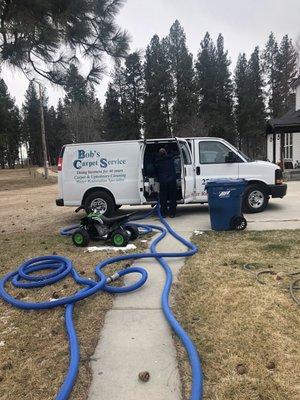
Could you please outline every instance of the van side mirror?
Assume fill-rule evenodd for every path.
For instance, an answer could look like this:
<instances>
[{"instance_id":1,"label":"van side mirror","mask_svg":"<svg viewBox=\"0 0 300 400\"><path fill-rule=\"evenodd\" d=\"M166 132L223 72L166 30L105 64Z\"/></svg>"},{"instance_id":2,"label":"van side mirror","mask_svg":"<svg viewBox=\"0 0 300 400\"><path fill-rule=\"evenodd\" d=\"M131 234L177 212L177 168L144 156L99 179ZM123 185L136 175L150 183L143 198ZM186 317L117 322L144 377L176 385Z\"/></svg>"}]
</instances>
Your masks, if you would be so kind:
<instances>
[{"instance_id":1,"label":"van side mirror","mask_svg":"<svg viewBox=\"0 0 300 400\"><path fill-rule=\"evenodd\" d=\"M233 163L237 162L237 158L236 154L231 151L230 150L225 158L225 162L228 163Z\"/></svg>"}]
</instances>

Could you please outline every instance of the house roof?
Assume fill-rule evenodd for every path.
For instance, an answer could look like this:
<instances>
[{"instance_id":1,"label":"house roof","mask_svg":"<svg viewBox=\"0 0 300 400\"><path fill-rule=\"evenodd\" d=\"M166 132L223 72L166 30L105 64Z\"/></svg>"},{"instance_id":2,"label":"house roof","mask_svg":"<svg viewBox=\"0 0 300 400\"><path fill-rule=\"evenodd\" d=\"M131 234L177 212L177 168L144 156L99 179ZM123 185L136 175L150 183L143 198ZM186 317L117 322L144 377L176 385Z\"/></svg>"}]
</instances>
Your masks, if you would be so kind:
<instances>
[{"instance_id":1,"label":"house roof","mask_svg":"<svg viewBox=\"0 0 300 400\"><path fill-rule=\"evenodd\" d=\"M278 133L287 133L300 132L300 110L294 111L296 110L291 110L279 118L275 118L270 120L267 125L266 132L267 134ZM299 79L299 84L300 82L300 76Z\"/></svg>"}]
</instances>

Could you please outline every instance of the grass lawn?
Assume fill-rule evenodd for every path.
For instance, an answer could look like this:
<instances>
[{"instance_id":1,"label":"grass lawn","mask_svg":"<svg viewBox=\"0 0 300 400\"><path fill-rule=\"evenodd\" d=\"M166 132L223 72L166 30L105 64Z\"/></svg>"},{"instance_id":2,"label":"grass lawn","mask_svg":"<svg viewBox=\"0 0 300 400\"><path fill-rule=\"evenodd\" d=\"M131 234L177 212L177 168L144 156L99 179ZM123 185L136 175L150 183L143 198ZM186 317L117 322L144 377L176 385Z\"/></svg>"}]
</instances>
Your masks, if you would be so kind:
<instances>
[{"instance_id":1,"label":"grass lawn","mask_svg":"<svg viewBox=\"0 0 300 400\"><path fill-rule=\"evenodd\" d=\"M0 318L0 400L53 400L61 385L66 373L69 360L68 343L64 325L64 308L60 307L47 311L26 311L17 309L0 300L1 313ZM103 259L117 254L113 252L105 252L85 253L80 249L73 246L70 238L51 235L28 233L12 235L1 234L0 265L0 277L13 269L25 260L36 256L56 253L70 258L81 275L94 278L93 268ZM86 399L91 378L89 362L99 338L99 334L104 322L105 314L111 307L113 296L102 292L76 304L74 316L75 324L79 338L81 353L80 371L71 399L81 400ZM36 290L11 289L10 292L25 300L45 301L56 296L62 297L78 291L78 286L70 277L60 283ZM106 273L116 271L124 267L125 263L107 268ZM138 251L144 250L147 244L137 241Z\"/></svg>"},{"instance_id":2,"label":"grass lawn","mask_svg":"<svg viewBox=\"0 0 300 400\"><path fill-rule=\"evenodd\" d=\"M187 261L180 273L178 283L174 292L176 302L174 310L178 319L193 339L201 356L204 373L205 400L300 400L300 324L299 307L292 299L287 287L291 279L285 274L300 270L300 231L267 231L259 232L206 233L192 238L199 248L200 252ZM183 385L183 399L188 399L190 384L190 373L185 354L177 340L176 342ZM270 269L274 274L263 274L258 277L264 284L259 283L256 279L257 272Z\"/></svg>"}]
</instances>

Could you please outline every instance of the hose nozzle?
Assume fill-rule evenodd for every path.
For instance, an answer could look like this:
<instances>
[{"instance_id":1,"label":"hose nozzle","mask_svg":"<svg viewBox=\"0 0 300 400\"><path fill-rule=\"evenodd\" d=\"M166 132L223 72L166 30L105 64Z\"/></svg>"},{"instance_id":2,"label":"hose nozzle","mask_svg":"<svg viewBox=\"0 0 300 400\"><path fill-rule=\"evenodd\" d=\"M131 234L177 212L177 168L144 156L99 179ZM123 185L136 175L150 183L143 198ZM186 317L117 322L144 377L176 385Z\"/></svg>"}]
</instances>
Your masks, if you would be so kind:
<instances>
[{"instance_id":1,"label":"hose nozzle","mask_svg":"<svg viewBox=\"0 0 300 400\"><path fill-rule=\"evenodd\" d=\"M117 273L116 273L112 275L107 278L106 283L108 284L114 281L115 281L120 278L120 275Z\"/></svg>"}]
</instances>

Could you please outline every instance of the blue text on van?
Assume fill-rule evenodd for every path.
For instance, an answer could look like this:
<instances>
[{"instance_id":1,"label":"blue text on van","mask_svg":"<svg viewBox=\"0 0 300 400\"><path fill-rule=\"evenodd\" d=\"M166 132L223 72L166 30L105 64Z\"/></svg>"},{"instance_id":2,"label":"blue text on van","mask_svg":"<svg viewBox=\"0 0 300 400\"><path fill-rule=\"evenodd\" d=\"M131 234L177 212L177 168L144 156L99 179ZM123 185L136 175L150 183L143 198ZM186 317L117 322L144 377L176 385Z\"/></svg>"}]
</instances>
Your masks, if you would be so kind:
<instances>
[{"instance_id":1,"label":"blue text on van","mask_svg":"<svg viewBox=\"0 0 300 400\"><path fill-rule=\"evenodd\" d=\"M73 166L77 169L81 169L83 167L89 167L97 166L102 168L106 168L110 166L114 166L118 165L118 166L126 164L126 160L117 158L118 159L113 159L109 160L106 158L101 157L100 151L92 150L89 151L81 150L76 151L78 152L77 159L73 162Z\"/></svg>"}]
</instances>

